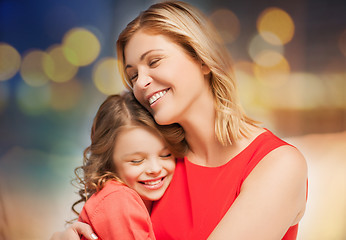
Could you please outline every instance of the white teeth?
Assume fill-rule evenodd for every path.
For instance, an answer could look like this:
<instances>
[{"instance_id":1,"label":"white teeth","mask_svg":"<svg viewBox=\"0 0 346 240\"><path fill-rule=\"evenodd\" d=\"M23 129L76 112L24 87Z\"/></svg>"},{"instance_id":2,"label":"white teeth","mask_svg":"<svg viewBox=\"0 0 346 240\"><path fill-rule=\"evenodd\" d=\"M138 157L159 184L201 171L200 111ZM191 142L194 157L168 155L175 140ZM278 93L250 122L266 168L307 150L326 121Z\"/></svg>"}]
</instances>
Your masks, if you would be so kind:
<instances>
[{"instance_id":1,"label":"white teeth","mask_svg":"<svg viewBox=\"0 0 346 240\"><path fill-rule=\"evenodd\" d=\"M157 100L167 93L167 90L162 91L155 94L149 98L149 103L150 105L157 101Z\"/></svg>"},{"instance_id":2,"label":"white teeth","mask_svg":"<svg viewBox=\"0 0 346 240\"><path fill-rule=\"evenodd\" d=\"M159 180L147 182L144 182L144 184L149 185L155 185L161 182L161 179L159 179Z\"/></svg>"}]
</instances>

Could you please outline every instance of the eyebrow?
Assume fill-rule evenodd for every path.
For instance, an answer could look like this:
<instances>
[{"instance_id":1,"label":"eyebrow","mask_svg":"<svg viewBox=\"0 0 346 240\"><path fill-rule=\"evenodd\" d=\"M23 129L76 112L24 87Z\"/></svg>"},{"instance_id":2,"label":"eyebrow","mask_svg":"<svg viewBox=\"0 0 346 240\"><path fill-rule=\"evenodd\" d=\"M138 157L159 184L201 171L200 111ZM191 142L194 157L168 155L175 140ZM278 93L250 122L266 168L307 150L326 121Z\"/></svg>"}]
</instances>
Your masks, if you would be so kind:
<instances>
[{"instance_id":1,"label":"eyebrow","mask_svg":"<svg viewBox=\"0 0 346 240\"><path fill-rule=\"evenodd\" d=\"M149 50L141 55L140 57L140 61L141 61L150 53L154 51L163 51L163 49L151 49L153 50ZM128 64L125 66L125 72L126 70L126 69L131 67L133 66Z\"/></svg>"}]
</instances>

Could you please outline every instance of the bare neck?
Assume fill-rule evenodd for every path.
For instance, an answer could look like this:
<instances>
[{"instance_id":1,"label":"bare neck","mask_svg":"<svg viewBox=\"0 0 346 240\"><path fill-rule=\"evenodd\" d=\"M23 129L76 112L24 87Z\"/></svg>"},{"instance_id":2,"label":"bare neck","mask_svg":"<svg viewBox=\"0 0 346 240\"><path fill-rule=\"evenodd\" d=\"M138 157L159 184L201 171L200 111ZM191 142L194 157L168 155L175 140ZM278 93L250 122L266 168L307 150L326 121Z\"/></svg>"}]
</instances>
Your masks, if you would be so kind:
<instances>
[{"instance_id":1,"label":"bare neck","mask_svg":"<svg viewBox=\"0 0 346 240\"><path fill-rule=\"evenodd\" d=\"M189 145L190 149L186 156L190 162L198 165L210 167L215 167L220 166L226 163L238 154L250 144L259 134L263 132L263 129L249 126L251 132L248 138L244 137L240 139L236 142L225 146L220 143L216 137L214 124L215 120L215 116L212 114L208 115L204 114L205 118L201 118L197 120L188 122L190 124L183 125L186 135L186 139Z\"/></svg>"}]
</instances>

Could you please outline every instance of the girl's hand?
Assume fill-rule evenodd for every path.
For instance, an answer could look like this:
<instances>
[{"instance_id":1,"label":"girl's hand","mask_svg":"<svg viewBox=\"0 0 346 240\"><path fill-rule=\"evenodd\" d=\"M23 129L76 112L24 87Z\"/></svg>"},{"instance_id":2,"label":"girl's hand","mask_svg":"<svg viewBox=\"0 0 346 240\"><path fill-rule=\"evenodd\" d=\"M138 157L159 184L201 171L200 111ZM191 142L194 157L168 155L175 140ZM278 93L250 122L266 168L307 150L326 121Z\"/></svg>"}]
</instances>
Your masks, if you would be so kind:
<instances>
[{"instance_id":1,"label":"girl's hand","mask_svg":"<svg viewBox=\"0 0 346 240\"><path fill-rule=\"evenodd\" d=\"M91 240L99 239L98 238L89 225L85 223L79 222L75 222L71 225L65 230L61 232L55 232L51 238L49 239L52 240L77 240L81 239L80 235L83 235L86 239Z\"/></svg>"}]
</instances>

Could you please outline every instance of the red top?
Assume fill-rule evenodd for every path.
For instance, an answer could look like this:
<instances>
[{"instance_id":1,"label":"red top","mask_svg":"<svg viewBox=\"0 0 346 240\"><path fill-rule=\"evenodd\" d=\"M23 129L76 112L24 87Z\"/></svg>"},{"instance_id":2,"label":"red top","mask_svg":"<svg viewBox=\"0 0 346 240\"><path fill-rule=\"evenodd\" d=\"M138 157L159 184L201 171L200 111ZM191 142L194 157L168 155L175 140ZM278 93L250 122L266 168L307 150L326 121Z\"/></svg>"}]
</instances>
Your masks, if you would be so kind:
<instances>
[{"instance_id":1,"label":"red top","mask_svg":"<svg viewBox=\"0 0 346 240\"><path fill-rule=\"evenodd\" d=\"M102 190L92 196L85 204L79 217L79 221L87 223L91 226L100 240L105 239L155 239L153 230L148 211L139 195L135 191L124 185L116 181L108 181Z\"/></svg>"},{"instance_id":2,"label":"red top","mask_svg":"<svg viewBox=\"0 0 346 240\"><path fill-rule=\"evenodd\" d=\"M155 204L151 216L156 239L169 240L169 239L180 240L199 240L206 239L217 225L233 203L239 194L244 181L258 163L271 151L287 143L278 138L268 131L266 131L258 136L252 143L236 156L224 165L217 167L206 167L197 165L190 162L185 158L177 160L177 165L174 176L170 186L160 201ZM298 225L290 227L283 239L288 240L296 239L298 227Z\"/></svg>"}]
</instances>

